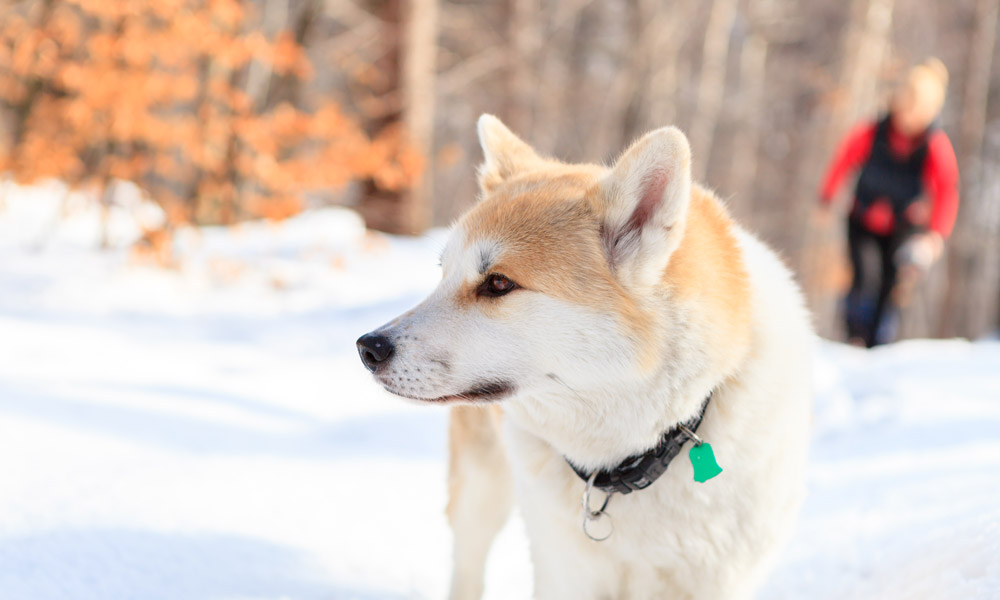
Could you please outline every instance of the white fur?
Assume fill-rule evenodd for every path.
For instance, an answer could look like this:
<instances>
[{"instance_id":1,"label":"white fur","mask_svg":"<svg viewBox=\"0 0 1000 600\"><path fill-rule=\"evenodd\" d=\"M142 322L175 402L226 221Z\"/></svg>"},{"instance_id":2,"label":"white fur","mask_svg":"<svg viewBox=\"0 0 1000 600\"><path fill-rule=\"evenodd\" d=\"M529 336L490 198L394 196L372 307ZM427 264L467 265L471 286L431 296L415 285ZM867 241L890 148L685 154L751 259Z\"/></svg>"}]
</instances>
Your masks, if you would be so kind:
<instances>
[{"instance_id":1,"label":"white fur","mask_svg":"<svg viewBox=\"0 0 1000 600\"><path fill-rule=\"evenodd\" d=\"M518 392L503 400L505 444L513 474L516 501L524 516L531 545L536 598L682 598L718 600L749 597L766 572L769 562L789 532L802 497L809 422L811 326L798 289L777 257L748 233L738 230L741 259L749 276L752 331L750 352L735 374L714 372L711 357L722 350L709 344L692 307L654 286L681 239L691 191L688 144L678 130L670 128L647 134L611 169L601 183L609 229L626 230L634 208L653 180L664 184L654 211L611 256L622 283L643 296L644 309L655 315L652 339L659 359L655 369L640 366L638 344L609 309L604 311L526 290L506 296L488 313L459 301L460 290L482 280L482 252L503 254L504 240L471 241L459 225L443 254L444 277L435 292L420 305L378 331L395 341L395 357L376 377L391 391L422 400L459 394L487 379L515 382ZM655 445L663 432L692 416L713 387L714 394L698 434L712 445L724 473L706 483L695 483L686 448L650 488L611 499L608 510L614 522L614 534L601 544L586 538L581 528L580 498L585 485L565 462L567 458L587 470L607 467ZM479 128L487 159L480 176L501 165L509 169L526 152L498 120L480 119ZM477 597L481 588L482 536L471 535L477 559L457 562L453 598ZM474 523L475 505L493 492L479 491L458 507L462 524ZM491 139L514 148L514 158L494 151ZM488 477L473 482L488 487Z\"/></svg>"}]
</instances>

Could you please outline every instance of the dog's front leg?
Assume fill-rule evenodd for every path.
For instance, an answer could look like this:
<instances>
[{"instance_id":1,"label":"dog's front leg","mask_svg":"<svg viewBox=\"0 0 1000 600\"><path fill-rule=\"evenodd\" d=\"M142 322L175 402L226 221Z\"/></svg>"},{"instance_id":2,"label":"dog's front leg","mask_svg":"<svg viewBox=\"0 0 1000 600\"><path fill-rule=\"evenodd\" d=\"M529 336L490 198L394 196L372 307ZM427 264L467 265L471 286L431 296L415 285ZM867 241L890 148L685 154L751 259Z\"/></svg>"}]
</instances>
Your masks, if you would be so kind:
<instances>
[{"instance_id":1,"label":"dog's front leg","mask_svg":"<svg viewBox=\"0 0 1000 600\"><path fill-rule=\"evenodd\" d=\"M499 429L500 410L492 407L459 406L451 409L449 435L449 499L447 512L454 536L454 559L450 599L455 600L476 600L482 596L485 561L493 540L508 518L512 504L512 485L510 468Z\"/></svg>"}]
</instances>

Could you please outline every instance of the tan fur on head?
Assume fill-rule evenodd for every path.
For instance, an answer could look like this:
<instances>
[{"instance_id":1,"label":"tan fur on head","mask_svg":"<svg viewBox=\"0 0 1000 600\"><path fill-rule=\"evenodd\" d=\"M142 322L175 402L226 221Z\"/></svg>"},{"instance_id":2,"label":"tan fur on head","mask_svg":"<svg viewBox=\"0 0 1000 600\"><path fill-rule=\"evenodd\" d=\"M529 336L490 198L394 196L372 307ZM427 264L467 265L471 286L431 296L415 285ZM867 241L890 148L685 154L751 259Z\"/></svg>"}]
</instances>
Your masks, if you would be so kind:
<instances>
[{"instance_id":1,"label":"tan fur on head","mask_svg":"<svg viewBox=\"0 0 1000 600\"><path fill-rule=\"evenodd\" d=\"M492 240L503 240L503 250L490 265L490 270L504 274L525 288L575 302L591 303L608 300L607 294L614 295L615 284L607 267L599 239L600 220L591 203L586 201L596 183L597 168L573 168L565 165L558 176L553 177L550 169L543 175L520 174L510 176L503 185L499 185L461 222L469 245Z\"/></svg>"},{"instance_id":2,"label":"tan fur on head","mask_svg":"<svg viewBox=\"0 0 1000 600\"><path fill-rule=\"evenodd\" d=\"M674 126L652 131L633 143L609 169L594 165L570 165L542 158L491 114L479 118L479 132L486 159L480 170L483 201L460 222L468 246L502 240L503 250L489 268L516 281L522 287L599 311L616 307L620 321L645 348L642 364L653 364L658 346L649 337L658 318L636 300L664 284L689 305L693 313L707 315L699 320L714 344L727 349L719 367L728 372L738 363L749 340L748 285L732 223L718 200L704 189L692 186L690 171L691 152L686 137ZM474 281L459 295L464 306L476 303ZM495 316L502 308L488 305L482 308Z\"/></svg>"}]
</instances>

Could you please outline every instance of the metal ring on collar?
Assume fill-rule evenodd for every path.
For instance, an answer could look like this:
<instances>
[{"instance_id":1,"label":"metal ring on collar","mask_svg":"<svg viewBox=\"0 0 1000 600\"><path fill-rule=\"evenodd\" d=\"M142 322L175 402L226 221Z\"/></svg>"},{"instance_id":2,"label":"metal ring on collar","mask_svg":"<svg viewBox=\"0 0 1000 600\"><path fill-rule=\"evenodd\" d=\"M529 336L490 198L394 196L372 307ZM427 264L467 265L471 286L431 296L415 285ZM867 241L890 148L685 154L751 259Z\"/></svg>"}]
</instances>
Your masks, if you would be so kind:
<instances>
[{"instance_id":1,"label":"metal ring on collar","mask_svg":"<svg viewBox=\"0 0 1000 600\"><path fill-rule=\"evenodd\" d=\"M678 429L682 432L697 445L699 446L704 443L702 439L698 436L689 428L683 424L679 424Z\"/></svg>"},{"instance_id":2,"label":"metal ring on collar","mask_svg":"<svg viewBox=\"0 0 1000 600\"><path fill-rule=\"evenodd\" d=\"M612 534L614 530L613 520L609 514L601 512L594 518L585 518L583 522L583 530L586 536L595 542L601 542L609 538ZM606 533L600 533L601 523L607 523L602 527L606 528Z\"/></svg>"},{"instance_id":3,"label":"metal ring on collar","mask_svg":"<svg viewBox=\"0 0 1000 600\"><path fill-rule=\"evenodd\" d=\"M590 502L590 496L593 489L593 485L597 475L596 470L587 481L585 490L582 499L582 505L585 515L595 518L604 512L607 507L613 492L607 492L601 507L595 511L591 509Z\"/></svg>"}]
</instances>

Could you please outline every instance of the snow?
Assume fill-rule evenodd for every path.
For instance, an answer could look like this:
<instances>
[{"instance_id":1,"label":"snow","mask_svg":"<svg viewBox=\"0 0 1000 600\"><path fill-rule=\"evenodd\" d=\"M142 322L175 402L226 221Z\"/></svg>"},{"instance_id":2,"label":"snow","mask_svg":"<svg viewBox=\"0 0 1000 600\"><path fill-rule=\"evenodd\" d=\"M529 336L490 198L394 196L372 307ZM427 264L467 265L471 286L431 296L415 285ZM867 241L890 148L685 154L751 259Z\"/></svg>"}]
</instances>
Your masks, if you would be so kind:
<instances>
[{"instance_id":1,"label":"snow","mask_svg":"<svg viewBox=\"0 0 1000 600\"><path fill-rule=\"evenodd\" d=\"M100 216L91 193L67 193L57 182L22 188L5 182L0 196L0 597L22 599L228 598L357 599L440 598L446 595L451 547L445 517L446 410L408 403L380 391L356 359L354 338L414 305L435 286L442 230L412 241L366 232L356 214L335 208L313 211L287 221L181 231L177 237L178 267L168 270L137 261L127 247L162 216L133 188L121 184L108 224L109 249L99 250ZM816 362L817 392L808 497L798 528L759 598L997 598L1000 587L1000 341L917 340L869 351L823 342ZM492 600L529 597L531 576L523 525L515 513L490 557L486 596Z\"/></svg>"}]
</instances>

